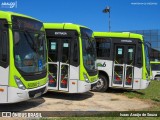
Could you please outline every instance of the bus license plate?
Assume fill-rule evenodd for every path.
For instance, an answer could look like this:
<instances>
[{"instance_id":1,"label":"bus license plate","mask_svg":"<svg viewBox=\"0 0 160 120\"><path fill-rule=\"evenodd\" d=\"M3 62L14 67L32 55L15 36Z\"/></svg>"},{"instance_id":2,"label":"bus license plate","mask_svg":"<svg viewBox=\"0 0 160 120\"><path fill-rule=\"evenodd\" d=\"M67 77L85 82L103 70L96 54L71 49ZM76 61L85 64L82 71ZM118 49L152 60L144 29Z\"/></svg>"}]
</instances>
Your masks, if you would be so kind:
<instances>
[{"instance_id":1,"label":"bus license plate","mask_svg":"<svg viewBox=\"0 0 160 120\"><path fill-rule=\"evenodd\" d=\"M35 98L36 98L42 95L41 91L40 93L36 93L34 97Z\"/></svg>"}]
</instances>

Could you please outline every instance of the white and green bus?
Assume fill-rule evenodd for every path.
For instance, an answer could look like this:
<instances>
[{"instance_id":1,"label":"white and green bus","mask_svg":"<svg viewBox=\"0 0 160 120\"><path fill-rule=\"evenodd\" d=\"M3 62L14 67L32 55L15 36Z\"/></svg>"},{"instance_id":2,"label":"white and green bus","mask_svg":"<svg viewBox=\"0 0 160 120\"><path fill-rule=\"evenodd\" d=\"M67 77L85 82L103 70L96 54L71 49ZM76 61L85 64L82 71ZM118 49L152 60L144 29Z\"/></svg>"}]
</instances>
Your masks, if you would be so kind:
<instances>
[{"instance_id":1,"label":"white and green bus","mask_svg":"<svg viewBox=\"0 0 160 120\"><path fill-rule=\"evenodd\" d=\"M96 87L95 91L106 91L108 87L118 88L131 89L143 89L147 88L150 82L150 66L149 49L149 45L146 44L143 39L143 36L138 34L129 33L99 32L94 32L95 40L96 38L97 58L98 58L97 63L98 68L99 72L99 80Z\"/></svg>"},{"instance_id":2,"label":"white and green bus","mask_svg":"<svg viewBox=\"0 0 160 120\"><path fill-rule=\"evenodd\" d=\"M27 100L31 98L34 98L39 96L47 91L48 82L47 65L47 50L45 33L43 25L43 23L31 17L20 14L9 12L0 11L0 75L0 103L14 103Z\"/></svg>"},{"instance_id":3,"label":"white and green bus","mask_svg":"<svg viewBox=\"0 0 160 120\"><path fill-rule=\"evenodd\" d=\"M150 61L152 74L152 79L155 80L160 80L160 61Z\"/></svg>"},{"instance_id":4,"label":"white and green bus","mask_svg":"<svg viewBox=\"0 0 160 120\"><path fill-rule=\"evenodd\" d=\"M89 91L94 85L97 81L98 75L98 71L96 68L96 50L95 48L96 42L93 35L93 31L88 28L85 27L80 25L68 23L44 23L44 27L45 27L48 44L48 53L49 75L49 85L48 90L50 91L55 90L53 91L58 91L70 93L81 93Z\"/></svg>"}]
</instances>

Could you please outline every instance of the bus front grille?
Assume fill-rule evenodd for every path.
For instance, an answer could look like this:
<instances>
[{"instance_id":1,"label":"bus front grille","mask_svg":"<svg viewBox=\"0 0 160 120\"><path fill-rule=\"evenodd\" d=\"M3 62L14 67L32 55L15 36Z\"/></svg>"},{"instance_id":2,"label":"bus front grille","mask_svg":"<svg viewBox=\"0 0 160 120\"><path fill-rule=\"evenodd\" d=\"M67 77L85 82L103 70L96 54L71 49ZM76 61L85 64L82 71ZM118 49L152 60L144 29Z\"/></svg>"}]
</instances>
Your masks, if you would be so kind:
<instances>
[{"instance_id":1,"label":"bus front grille","mask_svg":"<svg viewBox=\"0 0 160 120\"><path fill-rule=\"evenodd\" d=\"M39 96L43 94L46 88L47 87L42 87L44 88L36 89L38 90L29 91L29 96L30 98L34 98Z\"/></svg>"}]
</instances>

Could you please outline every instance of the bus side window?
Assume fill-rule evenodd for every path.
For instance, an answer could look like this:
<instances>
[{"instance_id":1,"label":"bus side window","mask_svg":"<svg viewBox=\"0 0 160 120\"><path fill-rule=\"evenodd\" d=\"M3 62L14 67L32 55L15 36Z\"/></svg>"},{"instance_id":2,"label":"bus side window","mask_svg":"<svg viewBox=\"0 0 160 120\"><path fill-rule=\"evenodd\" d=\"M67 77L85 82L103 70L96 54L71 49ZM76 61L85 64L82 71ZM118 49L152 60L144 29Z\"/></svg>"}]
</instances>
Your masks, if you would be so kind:
<instances>
[{"instance_id":1,"label":"bus side window","mask_svg":"<svg viewBox=\"0 0 160 120\"><path fill-rule=\"evenodd\" d=\"M4 67L4 68L8 67L8 38L7 34L8 36L7 31L3 31L3 29L0 33L1 33L0 36L0 66Z\"/></svg>"},{"instance_id":2,"label":"bus side window","mask_svg":"<svg viewBox=\"0 0 160 120\"><path fill-rule=\"evenodd\" d=\"M73 51L74 49L73 54L73 61L77 63L78 61L78 53L77 55L78 51L78 47L77 42L74 42Z\"/></svg>"},{"instance_id":3,"label":"bus side window","mask_svg":"<svg viewBox=\"0 0 160 120\"><path fill-rule=\"evenodd\" d=\"M7 47L8 49L7 44L7 32L4 31L2 35L2 46L3 44L2 49L2 61L6 63L7 61Z\"/></svg>"},{"instance_id":4,"label":"bus side window","mask_svg":"<svg viewBox=\"0 0 160 120\"><path fill-rule=\"evenodd\" d=\"M97 41L96 45L97 43L97 57L100 58L106 58L110 57L110 51L111 43L109 42L104 42L106 41L100 42L102 41Z\"/></svg>"},{"instance_id":5,"label":"bus side window","mask_svg":"<svg viewBox=\"0 0 160 120\"><path fill-rule=\"evenodd\" d=\"M72 55L71 60L72 58L71 63L72 65L77 66L79 65L79 52L78 41L79 40L75 39L74 38L71 50L72 54L70 55Z\"/></svg>"},{"instance_id":6,"label":"bus side window","mask_svg":"<svg viewBox=\"0 0 160 120\"><path fill-rule=\"evenodd\" d=\"M138 45L138 50L137 54L138 52L137 59L137 65L140 67L142 67L142 49L141 45L142 44Z\"/></svg>"},{"instance_id":7,"label":"bus side window","mask_svg":"<svg viewBox=\"0 0 160 120\"><path fill-rule=\"evenodd\" d=\"M1 34L2 30L0 30L0 66L1 66L2 54L2 39Z\"/></svg>"}]
</instances>

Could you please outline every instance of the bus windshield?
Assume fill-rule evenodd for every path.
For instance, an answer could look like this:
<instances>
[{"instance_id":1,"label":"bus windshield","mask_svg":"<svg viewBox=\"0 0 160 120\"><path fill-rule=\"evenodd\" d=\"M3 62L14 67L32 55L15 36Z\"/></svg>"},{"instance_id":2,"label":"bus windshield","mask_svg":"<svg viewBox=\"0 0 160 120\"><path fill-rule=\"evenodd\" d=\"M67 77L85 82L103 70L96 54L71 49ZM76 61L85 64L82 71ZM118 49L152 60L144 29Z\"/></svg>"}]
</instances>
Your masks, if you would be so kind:
<instances>
[{"instance_id":1,"label":"bus windshield","mask_svg":"<svg viewBox=\"0 0 160 120\"><path fill-rule=\"evenodd\" d=\"M15 66L21 71L27 73L35 73L40 72L46 70L47 60L46 51L46 46L45 35L43 31L42 32L43 25L41 22L34 20L26 18L22 18L22 19L18 17L17 19L15 16L12 22L13 22L13 26L14 44L14 50ZM36 25L35 27L32 27L33 22L34 24L33 26Z\"/></svg>"},{"instance_id":2,"label":"bus windshield","mask_svg":"<svg viewBox=\"0 0 160 120\"><path fill-rule=\"evenodd\" d=\"M95 71L96 67L96 42L94 38L92 37L93 31L90 30L85 28L81 28L82 43L83 55L83 59L84 65L86 69L89 73Z\"/></svg>"}]
</instances>

